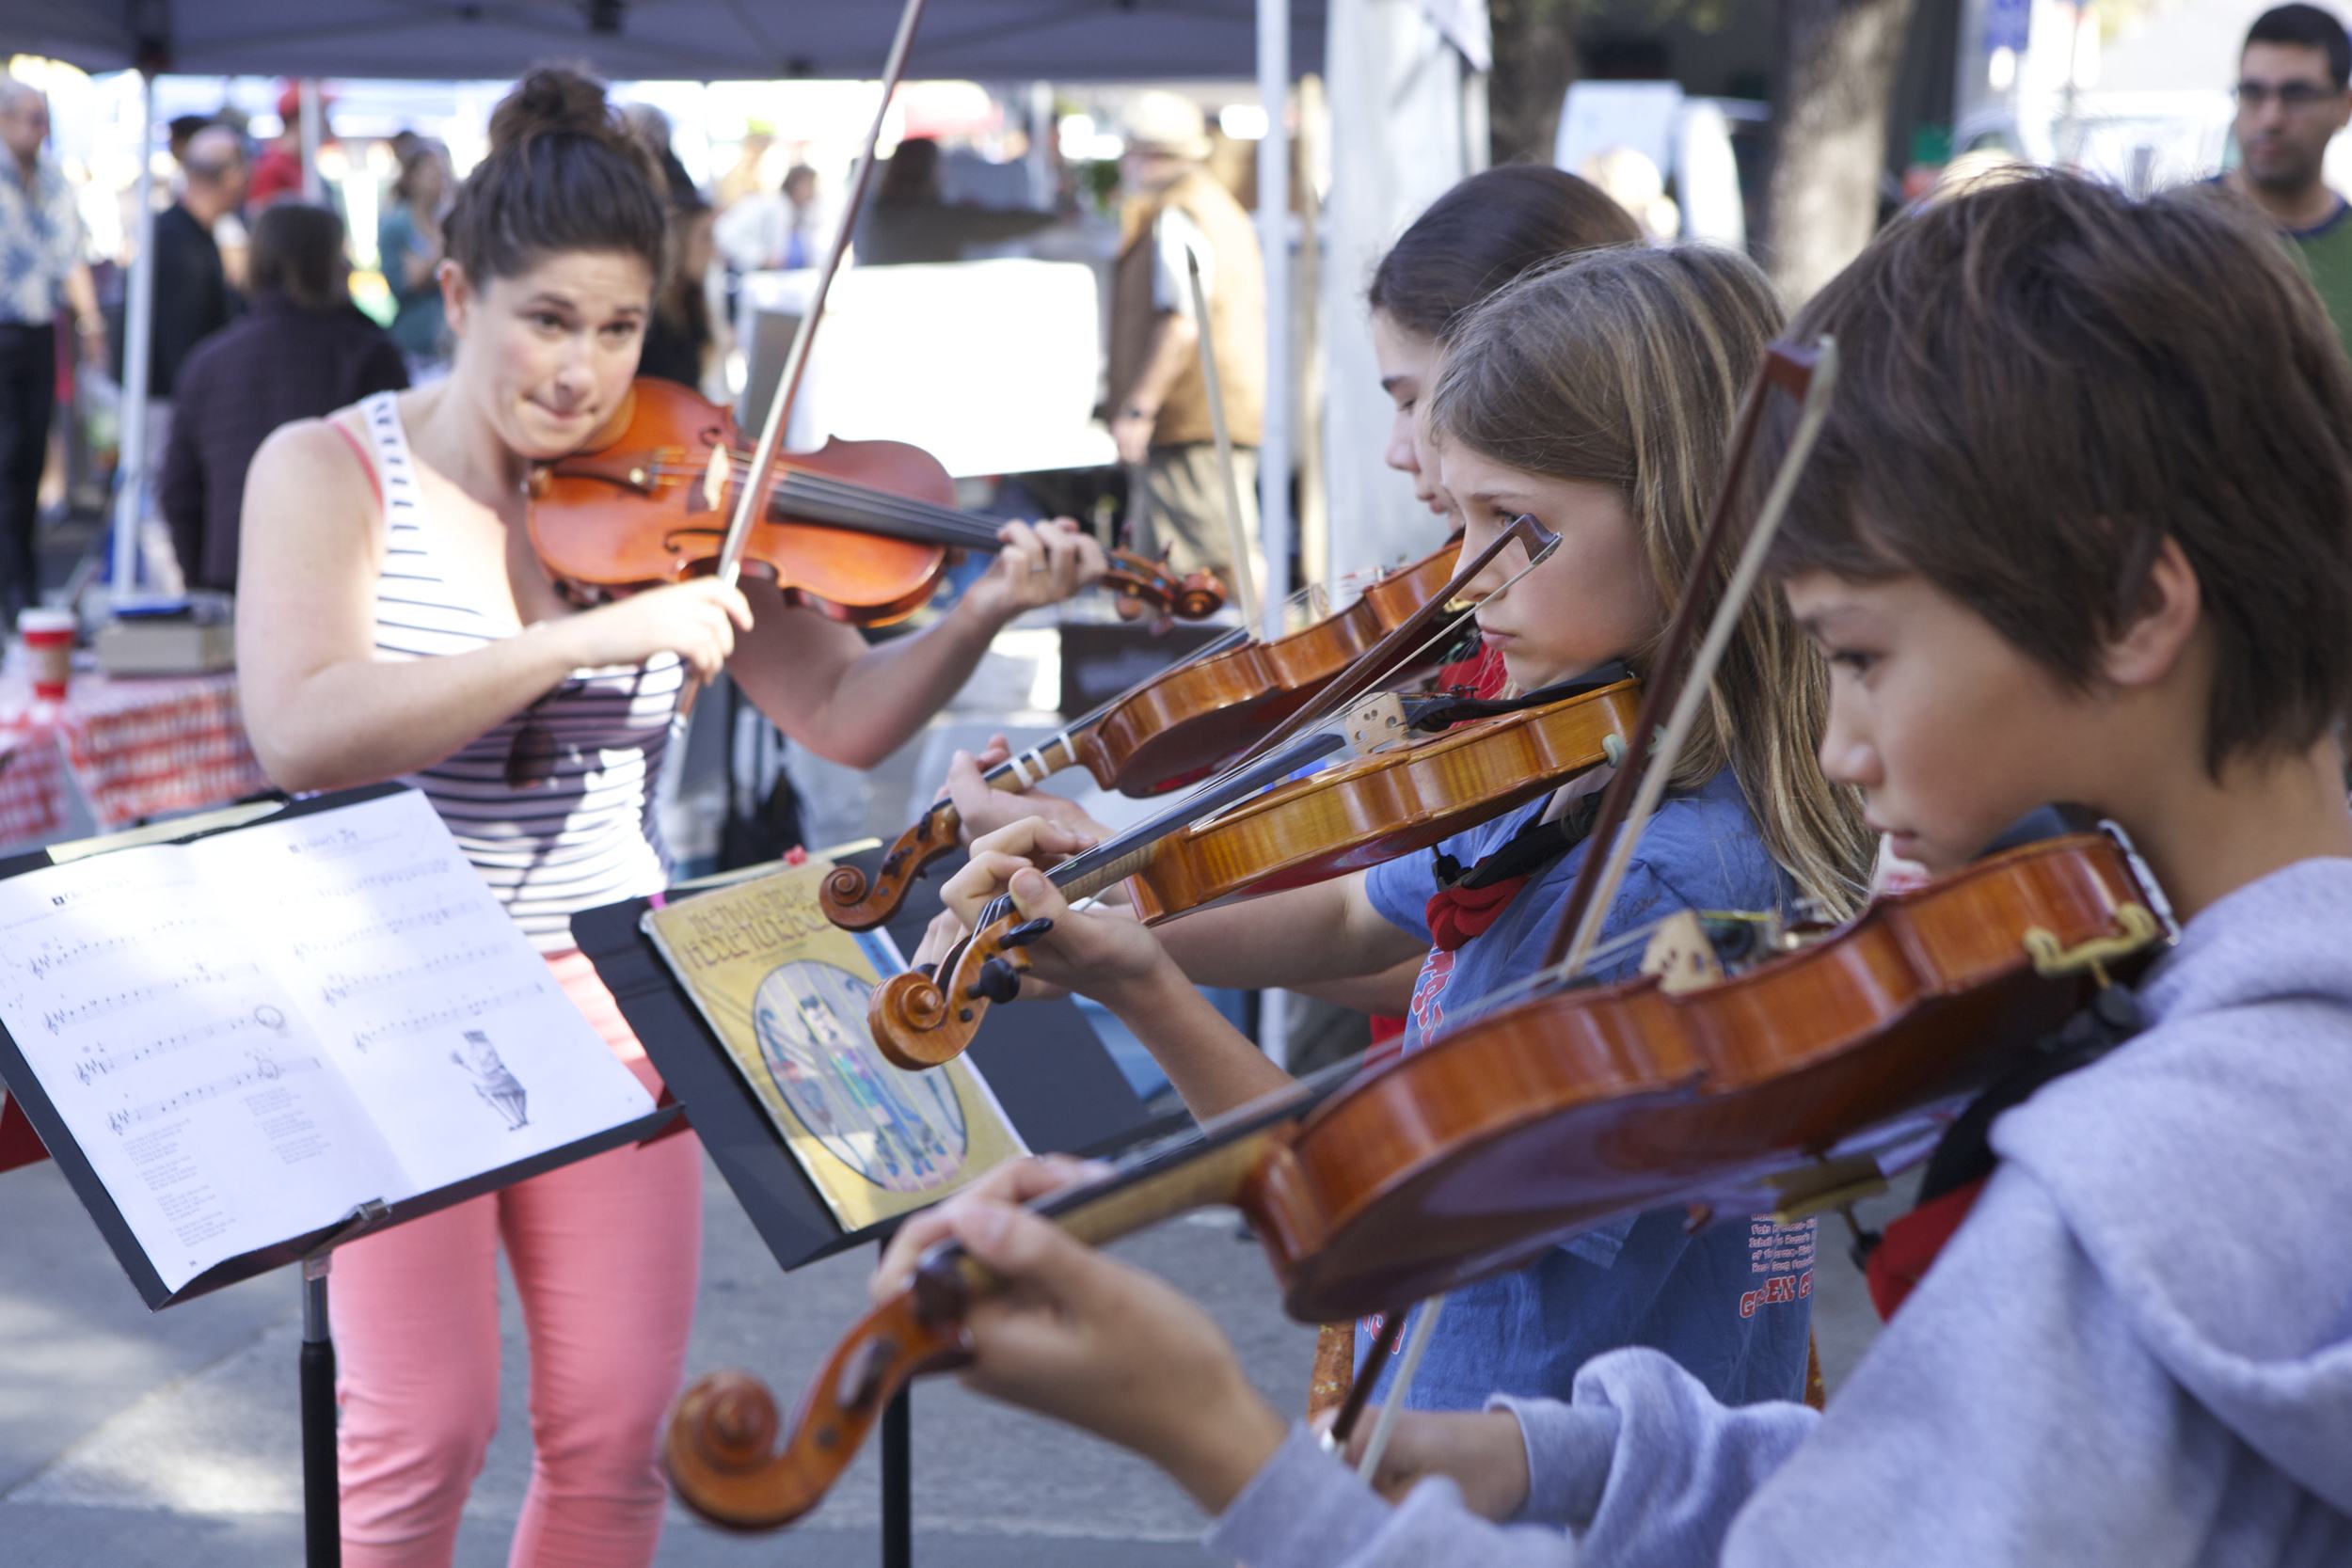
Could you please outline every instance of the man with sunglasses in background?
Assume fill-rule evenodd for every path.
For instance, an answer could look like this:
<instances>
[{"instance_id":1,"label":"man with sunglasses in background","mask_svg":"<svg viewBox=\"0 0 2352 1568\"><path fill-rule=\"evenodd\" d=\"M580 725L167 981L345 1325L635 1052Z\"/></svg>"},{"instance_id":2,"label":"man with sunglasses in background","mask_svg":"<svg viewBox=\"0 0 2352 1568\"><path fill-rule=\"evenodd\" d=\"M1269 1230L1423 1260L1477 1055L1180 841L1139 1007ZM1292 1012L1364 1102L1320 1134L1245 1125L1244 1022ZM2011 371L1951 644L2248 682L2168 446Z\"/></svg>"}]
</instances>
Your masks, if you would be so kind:
<instances>
[{"instance_id":1,"label":"man with sunglasses in background","mask_svg":"<svg viewBox=\"0 0 2352 1568\"><path fill-rule=\"evenodd\" d=\"M2234 133L2241 161L2221 182L2256 204L2295 244L2348 351L2352 349L2352 208L2322 177L2328 143L2352 118L2352 41L2337 16L2312 4L2288 4L2267 10L2255 21L2246 38L2235 93Z\"/></svg>"}]
</instances>

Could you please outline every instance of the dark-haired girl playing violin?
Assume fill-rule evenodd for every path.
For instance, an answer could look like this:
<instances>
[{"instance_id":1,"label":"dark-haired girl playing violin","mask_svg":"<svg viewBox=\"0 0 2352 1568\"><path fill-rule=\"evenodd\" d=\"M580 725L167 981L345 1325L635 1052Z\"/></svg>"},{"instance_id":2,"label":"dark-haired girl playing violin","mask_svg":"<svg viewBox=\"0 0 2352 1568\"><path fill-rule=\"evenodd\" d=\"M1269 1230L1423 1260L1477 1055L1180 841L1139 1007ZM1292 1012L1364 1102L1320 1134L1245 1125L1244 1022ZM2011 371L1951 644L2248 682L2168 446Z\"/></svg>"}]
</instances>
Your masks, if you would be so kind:
<instances>
[{"instance_id":1,"label":"dark-haired girl playing violin","mask_svg":"<svg viewBox=\"0 0 2352 1568\"><path fill-rule=\"evenodd\" d=\"M569 605L532 553L522 527L527 466L576 449L629 391L660 274L667 213L656 178L615 123L598 83L546 70L521 82L493 117L490 152L459 193L440 279L456 356L446 382L280 430L254 460L244 506L239 677L252 743L278 785L307 791L399 778L421 789L581 1009L650 1088L652 1069L567 930L571 912L663 887L667 862L653 817L653 787L681 689L725 670L783 732L822 756L869 766L905 740L963 683L997 628L1023 610L1065 597L1104 575L1101 550L1072 528L1006 525L1001 557L933 627L880 648L817 614L790 612L773 588L697 578L582 611ZM505 1245L530 1329L535 1466L513 1549L516 1563L643 1565L655 1554L665 1494L653 1461L655 1430L677 1386L694 1294L699 1240L699 1152L684 1136L582 1163L342 1250L332 1307L341 1359L344 1560L356 1568L444 1564L497 1416L497 1254Z\"/></svg>"}]
</instances>

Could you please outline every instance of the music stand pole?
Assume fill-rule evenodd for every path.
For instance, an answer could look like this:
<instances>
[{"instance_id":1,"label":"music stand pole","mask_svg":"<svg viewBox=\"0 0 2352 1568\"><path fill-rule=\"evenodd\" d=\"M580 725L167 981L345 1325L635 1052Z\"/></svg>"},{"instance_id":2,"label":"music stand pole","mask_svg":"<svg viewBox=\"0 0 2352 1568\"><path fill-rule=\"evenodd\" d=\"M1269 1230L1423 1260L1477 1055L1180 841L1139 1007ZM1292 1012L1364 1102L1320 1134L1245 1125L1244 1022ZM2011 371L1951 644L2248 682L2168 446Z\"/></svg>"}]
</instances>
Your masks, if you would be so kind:
<instances>
[{"instance_id":1,"label":"music stand pole","mask_svg":"<svg viewBox=\"0 0 2352 1568\"><path fill-rule=\"evenodd\" d=\"M888 1402L882 1416L881 1441L882 1553L883 1568L912 1568L911 1475L911 1410L908 1388L902 1387Z\"/></svg>"},{"instance_id":2,"label":"music stand pole","mask_svg":"<svg viewBox=\"0 0 2352 1568\"><path fill-rule=\"evenodd\" d=\"M331 1253L326 1249L303 1259L303 1330L299 1354L299 1389L307 1568L341 1568L339 1481L336 1443L336 1358L328 1323L327 1282Z\"/></svg>"},{"instance_id":3,"label":"music stand pole","mask_svg":"<svg viewBox=\"0 0 2352 1568\"><path fill-rule=\"evenodd\" d=\"M340 1491L337 1446L336 1360L328 1310L327 1280L333 1249L383 1223L389 1212L382 1199L373 1199L358 1207L328 1239L302 1258L303 1325L298 1358L299 1412L303 1470L306 1568L341 1568L340 1533Z\"/></svg>"}]
</instances>

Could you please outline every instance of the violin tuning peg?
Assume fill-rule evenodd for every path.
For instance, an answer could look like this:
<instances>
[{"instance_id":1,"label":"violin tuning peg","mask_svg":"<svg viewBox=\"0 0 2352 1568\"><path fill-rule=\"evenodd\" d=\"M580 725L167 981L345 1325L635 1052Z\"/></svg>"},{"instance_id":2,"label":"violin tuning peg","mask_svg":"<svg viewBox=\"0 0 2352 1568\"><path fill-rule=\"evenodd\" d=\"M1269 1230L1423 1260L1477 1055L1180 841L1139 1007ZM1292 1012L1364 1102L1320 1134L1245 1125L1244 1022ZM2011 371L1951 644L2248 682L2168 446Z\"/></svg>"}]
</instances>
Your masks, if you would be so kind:
<instances>
[{"instance_id":1,"label":"violin tuning peg","mask_svg":"<svg viewBox=\"0 0 2352 1568\"><path fill-rule=\"evenodd\" d=\"M1040 918L1026 921L1007 930L1000 940L1000 945L1008 948L1024 946L1041 939L1052 931L1054 924L1050 918Z\"/></svg>"},{"instance_id":2,"label":"violin tuning peg","mask_svg":"<svg viewBox=\"0 0 2352 1568\"><path fill-rule=\"evenodd\" d=\"M1017 997L1020 987L1020 973L1002 958L993 957L984 961L975 982L970 989L970 996L995 1004L1008 1004Z\"/></svg>"}]
</instances>

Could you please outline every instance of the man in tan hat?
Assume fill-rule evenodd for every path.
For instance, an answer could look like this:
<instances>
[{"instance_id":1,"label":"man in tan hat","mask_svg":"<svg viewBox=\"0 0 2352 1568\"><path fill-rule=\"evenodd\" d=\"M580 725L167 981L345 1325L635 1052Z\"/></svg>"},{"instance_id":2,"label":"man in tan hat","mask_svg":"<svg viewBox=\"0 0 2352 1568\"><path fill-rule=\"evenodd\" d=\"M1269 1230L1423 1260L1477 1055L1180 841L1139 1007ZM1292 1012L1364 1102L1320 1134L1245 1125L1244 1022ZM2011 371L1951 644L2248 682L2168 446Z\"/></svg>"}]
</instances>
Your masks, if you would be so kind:
<instances>
[{"instance_id":1,"label":"man in tan hat","mask_svg":"<svg viewBox=\"0 0 2352 1568\"><path fill-rule=\"evenodd\" d=\"M1197 260L1207 305L1205 330L1214 353L1240 491L1240 527L1248 541L1252 580L1263 584L1264 568L1258 546L1257 460L1264 391L1265 313L1263 261L1248 215L1203 166L1210 148L1200 109L1175 94L1153 90L1137 94L1122 116L1121 178L1130 197L1123 245L1113 277L1108 374L1112 432L1122 460L1139 481L1137 546L1168 557L1177 571L1211 570L1232 589L1237 574L1198 343L1204 325L1197 320L1186 259Z\"/></svg>"}]
</instances>

